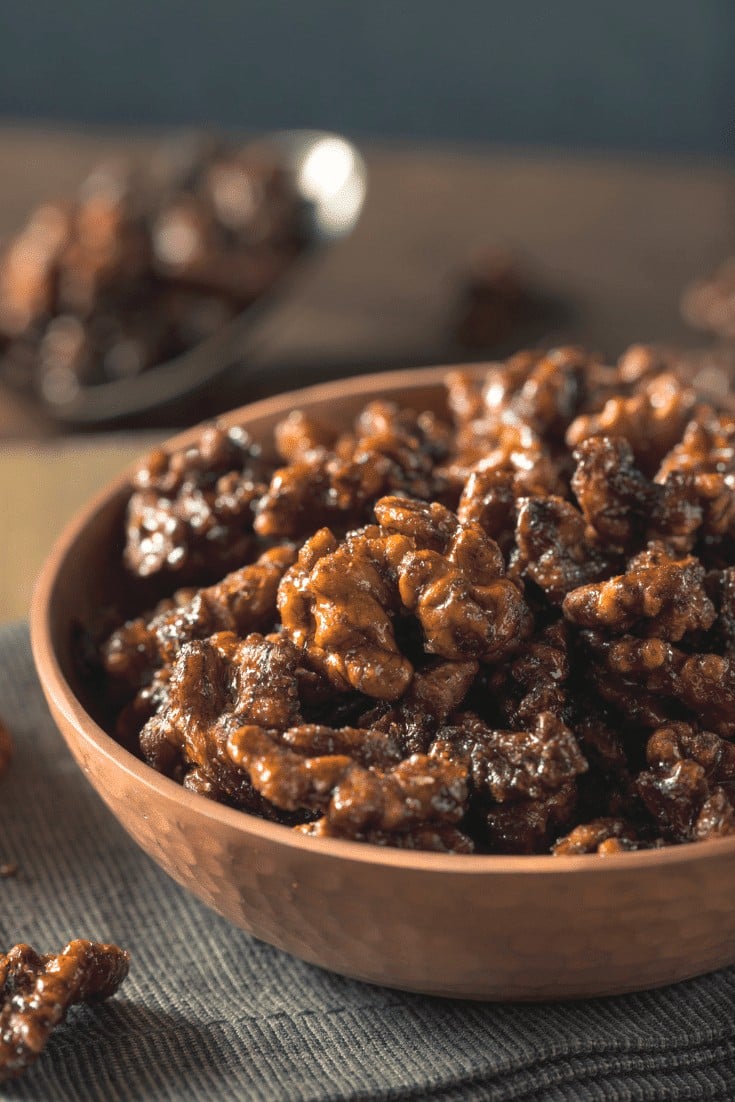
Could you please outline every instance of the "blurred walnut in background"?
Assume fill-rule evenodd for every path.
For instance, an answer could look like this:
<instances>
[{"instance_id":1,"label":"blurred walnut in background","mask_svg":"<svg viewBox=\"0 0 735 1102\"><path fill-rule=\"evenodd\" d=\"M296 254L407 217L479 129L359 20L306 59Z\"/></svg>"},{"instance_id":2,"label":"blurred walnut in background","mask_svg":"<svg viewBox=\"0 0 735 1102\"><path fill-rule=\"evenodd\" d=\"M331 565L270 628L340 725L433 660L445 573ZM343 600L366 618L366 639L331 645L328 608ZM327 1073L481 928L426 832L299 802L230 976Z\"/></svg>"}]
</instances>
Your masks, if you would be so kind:
<instances>
[{"instance_id":1,"label":"blurred walnut in background","mask_svg":"<svg viewBox=\"0 0 735 1102\"><path fill-rule=\"evenodd\" d=\"M79 387L133 376L192 347L218 329L271 287L302 249L301 213L295 193L274 152L259 144L238 148L216 140L181 139L161 148L144 170L121 160L102 165L83 183L75 200L49 202L38 208L0 256L0 379L15 387L37 390L48 401L61 402L73 397Z\"/></svg>"}]
</instances>

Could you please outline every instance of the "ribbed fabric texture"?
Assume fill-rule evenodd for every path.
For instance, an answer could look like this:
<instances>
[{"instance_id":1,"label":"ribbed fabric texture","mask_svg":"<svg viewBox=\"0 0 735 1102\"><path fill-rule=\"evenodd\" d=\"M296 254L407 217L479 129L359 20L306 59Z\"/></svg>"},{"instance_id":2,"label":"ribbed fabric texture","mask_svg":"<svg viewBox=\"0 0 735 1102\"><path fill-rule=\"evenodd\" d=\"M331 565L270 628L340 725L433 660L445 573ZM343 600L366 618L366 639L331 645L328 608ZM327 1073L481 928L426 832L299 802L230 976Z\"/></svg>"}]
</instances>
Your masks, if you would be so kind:
<instances>
[{"instance_id":1,"label":"ribbed fabric texture","mask_svg":"<svg viewBox=\"0 0 735 1102\"><path fill-rule=\"evenodd\" d=\"M735 968L655 992L614 999L555 1005L483 1005L418 997L349 981L297 961L233 928L175 885L126 836L74 764L48 714L33 670L26 625L0 628L0 711L15 737L16 755L9 774L0 783L0 861L18 861L19 876L0 881L0 945L28 941L41 951L57 950L72 936L115 941L132 952L131 972L119 995L100 1007L75 1009L26 1078L0 1087L0 1098L62 1102L117 1102L123 1100L310 1102L389 1099L464 1102L468 1099L564 1102L708 1099L735 1100Z\"/></svg>"}]
</instances>

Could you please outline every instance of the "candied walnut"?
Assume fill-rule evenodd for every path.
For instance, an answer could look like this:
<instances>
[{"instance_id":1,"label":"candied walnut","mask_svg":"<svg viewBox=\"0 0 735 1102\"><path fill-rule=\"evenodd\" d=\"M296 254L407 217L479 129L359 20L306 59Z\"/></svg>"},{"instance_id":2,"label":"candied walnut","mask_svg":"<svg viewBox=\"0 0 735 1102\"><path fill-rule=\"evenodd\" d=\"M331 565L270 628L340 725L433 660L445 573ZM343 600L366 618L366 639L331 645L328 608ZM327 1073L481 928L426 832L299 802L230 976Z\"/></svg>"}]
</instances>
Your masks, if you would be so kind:
<instances>
[{"instance_id":1,"label":"candied walnut","mask_svg":"<svg viewBox=\"0 0 735 1102\"><path fill-rule=\"evenodd\" d=\"M690 556L676 561L659 547L653 547L630 559L625 573L601 582L582 586L567 594L562 606L565 617L579 626L618 633L634 632L676 642L688 632L709 629L716 618L716 611L704 588L705 572L698 560Z\"/></svg>"},{"instance_id":2,"label":"candied walnut","mask_svg":"<svg viewBox=\"0 0 735 1102\"><path fill-rule=\"evenodd\" d=\"M200 590L179 591L173 602L168 602L150 618L140 617L118 628L101 647L104 668L111 677L131 688L137 688L149 681L156 668L174 662L184 643L207 637L221 631L232 631L242 636L270 628L277 620L276 598L279 583L286 570L296 560L296 552L289 544L267 550L255 561L228 575L218 583Z\"/></svg>"},{"instance_id":3,"label":"candied walnut","mask_svg":"<svg viewBox=\"0 0 735 1102\"><path fill-rule=\"evenodd\" d=\"M703 478L680 472L672 472L663 483L654 485L654 496L646 534L649 540L662 543L673 552L684 555L692 550L704 525L708 533L713 532L729 505L728 494L723 499L719 476L707 476ZM735 496L731 506L735 511Z\"/></svg>"},{"instance_id":4,"label":"candied walnut","mask_svg":"<svg viewBox=\"0 0 735 1102\"><path fill-rule=\"evenodd\" d=\"M508 625L502 623L505 616L513 618L520 634L527 634L529 615L516 586L504 577L504 562L498 546L475 524L462 525L450 511L436 503L429 504L397 498L385 498L376 504L375 513L383 529L406 536L414 541L415 548L407 552L398 568L399 591L404 606L417 614L425 633L427 651L458 661L478 651L470 640L479 633L481 650L488 643L490 648L479 656L489 662L495 648L507 646ZM497 621L493 630L499 641L493 642L486 625L479 624L473 605L490 612L496 603ZM447 624L438 613L444 600ZM459 598L467 602L464 614L458 605Z\"/></svg>"},{"instance_id":5,"label":"candied walnut","mask_svg":"<svg viewBox=\"0 0 735 1102\"><path fill-rule=\"evenodd\" d=\"M522 499L519 504L516 533L517 549L511 561L511 574L529 577L541 589L552 604L560 605L569 591L610 575L613 560L587 541L585 520L571 503L552 495L545 497L533 497Z\"/></svg>"},{"instance_id":6,"label":"candied walnut","mask_svg":"<svg viewBox=\"0 0 735 1102\"><path fill-rule=\"evenodd\" d=\"M656 487L661 499L656 509L663 515L653 519L665 539L672 530L677 536L676 522L688 521L689 531L715 541L735 531L735 418L717 414L705 407L699 417L688 424L682 440L665 456L655 477ZM691 539L687 550L694 546Z\"/></svg>"},{"instance_id":7,"label":"candied walnut","mask_svg":"<svg viewBox=\"0 0 735 1102\"><path fill-rule=\"evenodd\" d=\"M453 660L476 656L484 663L498 662L514 651L531 630L532 616L522 594L513 581L504 576L504 568L499 550L478 526L468 525L460 528L450 542L446 554L428 550L408 551L398 567L399 591L403 607L416 614L424 631L426 651Z\"/></svg>"},{"instance_id":8,"label":"candied walnut","mask_svg":"<svg viewBox=\"0 0 735 1102\"><path fill-rule=\"evenodd\" d=\"M686 657L680 665L677 676L671 678L671 690L678 700L694 713L701 723L726 738L735 738L735 659L731 656L722 656L704 653Z\"/></svg>"},{"instance_id":9,"label":"candied walnut","mask_svg":"<svg viewBox=\"0 0 735 1102\"><path fill-rule=\"evenodd\" d=\"M567 683L570 673L568 627L563 620L558 620L535 634L528 642L523 652L504 666L492 672L488 684L495 704L500 710L505 721L518 728L533 724L540 713L549 711L564 721L568 718L570 708Z\"/></svg>"},{"instance_id":10,"label":"candied walnut","mask_svg":"<svg viewBox=\"0 0 735 1102\"><path fill-rule=\"evenodd\" d=\"M629 347L619 358L617 371L619 383L628 384L635 384L660 374L674 371L678 362L678 357L669 349L654 345L638 344Z\"/></svg>"},{"instance_id":11,"label":"candied walnut","mask_svg":"<svg viewBox=\"0 0 735 1102\"><path fill-rule=\"evenodd\" d=\"M506 555L511 549L515 539L517 494L515 477L512 472L494 469L478 469L471 472L462 490L457 511L458 520L464 524L479 524L485 533L493 539Z\"/></svg>"},{"instance_id":12,"label":"candied walnut","mask_svg":"<svg viewBox=\"0 0 735 1102\"><path fill-rule=\"evenodd\" d=\"M255 529L262 536L273 538L295 538L310 534L318 527L331 525L343 530L368 519L373 504L385 494L400 493L423 499L440 499L446 492L446 481L434 466L448 451L448 429L430 414L416 414L387 402L372 402L357 417L354 434L340 437L331 449L321 447L307 451L288 466L277 470L257 507Z\"/></svg>"},{"instance_id":13,"label":"candied walnut","mask_svg":"<svg viewBox=\"0 0 735 1102\"><path fill-rule=\"evenodd\" d=\"M95 943L81 939L72 941L58 954L39 954L28 945L19 944L0 956L0 991L2 995L0 1010L0 1081L12 1078L20 1074L40 1056L53 1030L65 1020L68 1010L75 1004L100 1001L113 995L127 976L130 954L114 945Z\"/></svg>"},{"instance_id":14,"label":"candied walnut","mask_svg":"<svg viewBox=\"0 0 735 1102\"><path fill-rule=\"evenodd\" d=\"M663 457L655 480L661 482L674 471L698 474L726 474L735 473L735 416L716 412L705 407L699 417L687 423L681 440Z\"/></svg>"},{"instance_id":15,"label":"candied walnut","mask_svg":"<svg viewBox=\"0 0 735 1102\"><path fill-rule=\"evenodd\" d=\"M366 405L355 420L355 433L358 444L358 452L354 452L349 438L342 438L347 447L348 454L353 458L364 452L368 457L375 452L392 456L409 478L422 477L426 472L426 457L436 464L446 457L450 449L452 441L450 426L428 410L418 412L385 400L374 400ZM407 493L411 487L406 484L403 488ZM410 455L411 448L419 454Z\"/></svg>"},{"instance_id":16,"label":"candied walnut","mask_svg":"<svg viewBox=\"0 0 735 1102\"><path fill-rule=\"evenodd\" d=\"M5 773L9 766L13 755L13 745L10 733L4 722L0 718L0 777Z\"/></svg>"},{"instance_id":17,"label":"candied walnut","mask_svg":"<svg viewBox=\"0 0 735 1102\"><path fill-rule=\"evenodd\" d=\"M493 806L485 815L485 828L487 836L487 847L490 852L504 854L532 854L547 851L551 840L571 819L576 805L577 793L575 782L569 782L550 794L545 799L520 801Z\"/></svg>"},{"instance_id":18,"label":"candied walnut","mask_svg":"<svg viewBox=\"0 0 735 1102\"><path fill-rule=\"evenodd\" d=\"M623 437L590 437L573 453L577 464L572 480L572 486L589 526L592 537L609 548L631 551L651 541L660 541L673 551L685 554L692 549L700 531L709 535L721 535L727 528L735 512L735 497L727 487L722 476L693 474L685 471L670 471L663 480L652 482L637 468L629 443Z\"/></svg>"},{"instance_id":19,"label":"candied walnut","mask_svg":"<svg viewBox=\"0 0 735 1102\"><path fill-rule=\"evenodd\" d=\"M707 653L689 655L661 639L654 638L643 640L625 636L618 640L606 641L595 637L593 633L585 633L586 641L597 657L589 666L591 679L601 696L615 705L630 719L647 727L659 727L671 718L675 704L680 705L695 717L700 724L726 738L735 737L735 664L730 657Z\"/></svg>"},{"instance_id":20,"label":"candied walnut","mask_svg":"<svg viewBox=\"0 0 735 1102\"><path fill-rule=\"evenodd\" d=\"M679 841L735 831L735 812L731 800L735 793L735 747L714 733L696 730L689 724L678 722L659 729L650 736L645 750L649 769L638 776L636 783L640 796L665 837Z\"/></svg>"},{"instance_id":21,"label":"candied walnut","mask_svg":"<svg viewBox=\"0 0 735 1102\"><path fill-rule=\"evenodd\" d=\"M682 384L675 374L661 373L642 382L639 389L630 398L620 397L610 398L599 413L581 415L569 425L566 435L567 446L574 447L590 437L599 435L624 437L630 445L637 461L645 472L654 473L665 455L679 441L696 404L696 395L693 389Z\"/></svg>"},{"instance_id":22,"label":"candied walnut","mask_svg":"<svg viewBox=\"0 0 735 1102\"><path fill-rule=\"evenodd\" d=\"M717 617L706 637L706 645L698 646L698 650L709 651L731 655L735 650L735 568L730 567L722 570L715 570L708 572L705 581L707 592L716 609Z\"/></svg>"},{"instance_id":23,"label":"candied walnut","mask_svg":"<svg viewBox=\"0 0 735 1102\"><path fill-rule=\"evenodd\" d=\"M692 725L684 723L673 723L655 732L649 738L646 749L647 760L650 766L661 769L670 767L685 759L695 760L705 771L707 778L721 784L729 784L735 789L735 746L712 733L697 731Z\"/></svg>"},{"instance_id":24,"label":"candied walnut","mask_svg":"<svg viewBox=\"0 0 735 1102\"><path fill-rule=\"evenodd\" d=\"M564 487L559 464L542 442L540 437L526 423L513 419L492 420L492 431L488 427L484 433L471 433L466 429L457 436L458 453L445 469L447 476L453 483L461 487L474 470L493 470L509 472L513 475L513 482L518 494L541 494L556 491Z\"/></svg>"},{"instance_id":25,"label":"candied walnut","mask_svg":"<svg viewBox=\"0 0 735 1102\"><path fill-rule=\"evenodd\" d=\"M423 628L425 652L458 661L476 657L491 663L513 651L530 628L530 613L518 588L505 576L500 550L477 526L460 526L453 514L440 505L387 497L375 505L380 524L350 533L340 544L327 528L305 543L296 565L286 573L279 589L279 607L284 627L296 645L305 649L309 659L341 690L352 688L371 696L394 701L405 692L413 676L413 665L399 650L392 623L397 616L412 611Z\"/></svg>"},{"instance_id":26,"label":"candied walnut","mask_svg":"<svg viewBox=\"0 0 735 1102\"><path fill-rule=\"evenodd\" d=\"M432 756L447 760L464 762L469 772L473 792L485 793L498 803L521 799L538 800L555 791L587 769L587 765L571 730L551 713L539 713L532 729L525 731L500 731L491 729L476 715L466 713L455 716L451 724L441 728L429 751Z\"/></svg>"},{"instance_id":27,"label":"candied walnut","mask_svg":"<svg viewBox=\"0 0 735 1102\"><path fill-rule=\"evenodd\" d=\"M689 655L660 639L641 640L626 636L612 642L595 637L594 633L585 633L585 641L597 658L590 665L591 677L601 696L615 704L630 718L635 718L645 726L656 727L664 725L671 716L672 702L677 702L693 714L700 724L726 738L735 737L735 664L730 657L707 653Z\"/></svg>"},{"instance_id":28,"label":"candied walnut","mask_svg":"<svg viewBox=\"0 0 735 1102\"><path fill-rule=\"evenodd\" d=\"M567 347L553 350L543 355L539 362L533 367L516 396L513 404L516 414L536 431L553 440L561 440L569 424L578 412L586 394L586 375L591 363L588 355L578 348Z\"/></svg>"},{"instance_id":29,"label":"candied walnut","mask_svg":"<svg viewBox=\"0 0 735 1102\"><path fill-rule=\"evenodd\" d=\"M608 856L639 848L639 842L636 832L630 824L620 818L598 818L587 823L579 825L553 845L552 852L555 856L571 856L596 853L601 856Z\"/></svg>"},{"instance_id":30,"label":"candied walnut","mask_svg":"<svg viewBox=\"0 0 735 1102\"><path fill-rule=\"evenodd\" d=\"M472 686L480 664L475 660L453 662L432 658L423 668L416 671L408 689L395 705L379 704L361 716L360 723L387 732L403 748L403 756L426 752L439 726L450 714L458 709Z\"/></svg>"},{"instance_id":31,"label":"candied walnut","mask_svg":"<svg viewBox=\"0 0 735 1102\"><path fill-rule=\"evenodd\" d=\"M602 699L615 707L630 724L646 728L655 728L667 722L670 717L673 698L673 683L684 657L670 644L656 638L642 639L626 636L612 641L588 631L582 633L582 639L593 655L586 668L590 683Z\"/></svg>"},{"instance_id":32,"label":"candied walnut","mask_svg":"<svg viewBox=\"0 0 735 1102\"><path fill-rule=\"evenodd\" d=\"M458 522L456 516L447 508L437 502L429 503L389 495L376 503L374 511L379 524L385 531L411 538L419 547L441 552L445 552L451 540L458 532ZM497 558L498 566L502 569L502 558Z\"/></svg>"},{"instance_id":33,"label":"candied walnut","mask_svg":"<svg viewBox=\"0 0 735 1102\"><path fill-rule=\"evenodd\" d=\"M278 453L285 463L291 464L298 461L308 454L318 449L330 450L334 445L338 434L328 426L310 417L301 410L294 410L282 421L277 424L274 430L274 439Z\"/></svg>"},{"instance_id":34,"label":"candied walnut","mask_svg":"<svg viewBox=\"0 0 735 1102\"><path fill-rule=\"evenodd\" d=\"M7 344L0 366L5 381L25 391L35 389L47 405L64 406L88 386L129 378L179 355L222 329L252 300L270 288L305 245L303 211L285 170L263 172L263 156L220 146L218 151L191 161L186 172L178 171L163 181L152 167L162 159L156 153L147 171L116 162L100 165L82 185L75 201L42 204L0 255L0 343Z\"/></svg>"},{"instance_id":35,"label":"candied walnut","mask_svg":"<svg viewBox=\"0 0 735 1102\"><path fill-rule=\"evenodd\" d=\"M563 347L545 351L522 351L502 363L489 365L485 378L478 379L466 372L458 371L448 373L446 380L449 407L459 428L474 425L473 432L476 436L494 432L493 419L503 411L510 411L518 421L522 421L537 433L548 433L551 437L563 436L565 428L576 414L585 396L586 377L592 364L589 356L579 348Z\"/></svg>"},{"instance_id":36,"label":"candied walnut","mask_svg":"<svg viewBox=\"0 0 735 1102\"><path fill-rule=\"evenodd\" d=\"M337 689L344 691L352 687L370 696L397 699L406 690L413 674L412 664L400 653L393 631L391 616L399 607L395 568L412 544L405 536L384 534L376 525L350 534L341 545L327 528L305 543L295 565L285 575L279 588L278 605L285 630L296 645L304 649L309 661L322 671Z\"/></svg>"},{"instance_id":37,"label":"candied walnut","mask_svg":"<svg viewBox=\"0 0 735 1102\"><path fill-rule=\"evenodd\" d=\"M401 702L401 707L407 711L428 715L440 722L459 707L471 686L478 669L477 660L449 661L433 659L422 669L417 671L410 687Z\"/></svg>"},{"instance_id":38,"label":"candied walnut","mask_svg":"<svg viewBox=\"0 0 735 1102\"><path fill-rule=\"evenodd\" d=\"M695 840L704 840L708 838L729 836L735 834L735 808L730 797L723 788L716 787L713 792L704 803L694 824L692 833Z\"/></svg>"},{"instance_id":39,"label":"candied walnut","mask_svg":"<svg viewBox=\"0 0 735 1102\"><path fill-rule=\"evenodd\" d=\"M482 417L484 406L482 387L476 376L470 371L460 369L447 372L444 378L448 407L456 427L461 428Z\"/></svg>"},{"instance_id":40,"label":"candied walnut","mask_svg":"<svg viewBox=\"0 0 735 1102\"><path fill-rule=\"evenodd\" d=\"M522 352L502 364L491 365L483 381L462 372L448 373L448 402L458 428L454 458L446 470L453 482L464 483L475 468L512 473L516 494L538 494L561 491L565 480L555 442L563 437L566 425L581 403L584 391L584 355L575 349L559 349L546 353Z\"/></svg>"},{"instance_id":41,"label":"candied walnut","mask_svg":"<svg viewBox=\"0 0 735 1102\"><path fill-rule=\"evenodd\" d=\"M304 757L279 744L276 734L248 724L230 734L227 750L235 766L248 772L253 785L268 801L285 810L318 810L323 812L331 828L344 836L358 835L368 830L400 832L422 824L436 822L457 823L464 814L467 796L466 771L460 764L415 754L385 772L365 768L347 755Z\"/></svg>"},{"instance_id":42,"label":"candied walnut","mask_svg":"<svg viewBox=\"0 0 735 1102\"><path fill-rule=\"evenodd\" d=\"M422 825L397 833L374 830L370 830L358 835L350 836L350 840L363 842L386 847L410 850L418 850L441 853L470 854L474 852L474 844L471 838L454 826L443 824ZM333 828L326 816L314 822L298 825L292 829L313 838L343 838L344 836Z\"/></svg>"},{"instance_id":43,"label":"candied walnut","mask_svg":"<svg viewBox=\"0 0 735 1102\"><path fill-rule=\"evenodd\" d=\"M135 574L145 577L165 571L194 578L239 566L248 559L255 545L253 533L253 504L265 491L264 476L267 472L262 460L260 447L252 442L245 430L212 424L206 427L196 443L169 454L159 449L151 453L136 471L127 513L126 530L125 565Z\"/></svg>"},{"instance_id":44,"label":"candied walnut","mask_svg":"<svg viewBox=\"0 0 735 1102\"><path fill-rule=\"evenodd\" d=\"M375 466L368 464L357 466L321 450L306 453L298 460L275 472L266 491L258 502L254 528L264 538L300 538L319 526L333 523L335 519L343 520L346 525L358 522L371 499L380 495L384 484L383 465Z\"/></svg>"},{"instance_id":45,"label":"candied walnut","mask_svg":"<svg viewBox=\"0 0 735 1102\"><path fill-rule=\"evenodd\" d=\"M144 726L140 738L140 748L147 762L159 771L171 775L181 775L193 769L195 773L188 785L248 810L263 810L261 802L244 774L233 766L227 751L227 740L231 731L247 722L282 729L297 725L301 720L296 669L299 655L283 635L266 638L255 633L240 641L233 633L221 632L208 639L184 644L174 665L164 705Z\"/></svg>"},{"instance_id":46,"label":"candied walnut","mask_svg":"<svg viewBox=\"0 0 735 1102\"><path fill-rule=\"evenodd\" d=\"M629 442L621 436L600 435L585 439L573 453L576 466L571 485L585 519L602 545L610 549L623 550L643 541L647 523L655 501L655 493L652 485L636 466L633 451Z\"/></svg>"},{"instance_id":47,"label":"candied walnut","mask_svg":"<svg viewBox=\"0 0 735 1102\"><path fill-rule=\"evenodd\" d=\"M404 756L402 744L391 732L375 728L331 727L315 724L304 724L285 730L280 737L281 743L290 750L311 757L336 756L348 756L364 767L386 769L400 762Z\"/></svg>"}]
</instances>

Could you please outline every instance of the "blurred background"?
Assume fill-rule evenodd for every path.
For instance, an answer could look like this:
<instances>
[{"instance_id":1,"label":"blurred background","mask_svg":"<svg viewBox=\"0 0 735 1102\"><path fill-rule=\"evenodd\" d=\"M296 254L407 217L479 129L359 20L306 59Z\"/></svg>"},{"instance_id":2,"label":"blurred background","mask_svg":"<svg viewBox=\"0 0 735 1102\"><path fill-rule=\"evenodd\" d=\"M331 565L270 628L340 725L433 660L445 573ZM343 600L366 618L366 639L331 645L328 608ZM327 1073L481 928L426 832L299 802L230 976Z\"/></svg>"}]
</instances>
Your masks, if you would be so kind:
<instances>
[{"instance_id":1,"label":"blurred background","mask_svg":"<svg viewBox=\"0 0 735 1102\"><path fill-rule=\"evenodd\" d=\"M717 154L728 153L730 113L735 94L732 54L735 37L735 10L729 0L649 0L600 6L580 0L518 0L513 5L492 0L373 0L356 4L337 0L282 0L245 4L227 0L101 4L93 0L34 0L34 4L1 6L0 106L8 117L91 124L170 125L215 124L252 130L319 126L365 137L530 146Z\"/></svg>"},{"instance_id":2,"label":"blurred background","mask_svg":"<svg viewBox=\"0 0 735 1102\"><path fill-rule=\"evenodd\" d=\"M94 488L173 428L268 394L355 372L498 357L526 344L583 343L612 359L635 340L681 346L700 370L729 381L735 328L735 268L720 267L735 250L735 182L731 160L735 98L735 7L727 0L651 0L600 6L576 0L520 0L512 5L478 0L345 3L334 0L199 3L131 0L124 5L36 0L32 5L0 5L0 489L14 517L0 580L0 618L25 614L35 573L59 527ZM351 143L324 160L333 207L357 172L365 195L329 242L294 222L299 193L267 135L296 127L335 131ZM204 356L217 370L159 401L160 363L197 346L235 318L241 326L222 351ZM89 413L103 386L115 383L104 413ZM158 175L153 198L139 182L153 164Z\"/></svg>"}]
</instances>

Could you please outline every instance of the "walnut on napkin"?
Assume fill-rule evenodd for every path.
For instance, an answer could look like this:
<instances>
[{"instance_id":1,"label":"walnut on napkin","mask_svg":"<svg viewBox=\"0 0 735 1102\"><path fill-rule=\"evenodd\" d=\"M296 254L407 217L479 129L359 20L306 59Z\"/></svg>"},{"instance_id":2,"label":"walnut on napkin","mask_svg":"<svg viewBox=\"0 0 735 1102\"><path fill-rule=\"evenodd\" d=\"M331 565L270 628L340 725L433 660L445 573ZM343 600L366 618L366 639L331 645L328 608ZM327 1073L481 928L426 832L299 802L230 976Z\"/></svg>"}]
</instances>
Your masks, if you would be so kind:
<instances>
[{"instance_id":1,"label":"walnut on napkin","mask_svg":"<svg viewBox=\"0 0 735 1102\"><path fill-rule=\"evenodd\" d=\"M128 974L129 954L116 946L77 939L66 945L60 953L42 955L26 944L16 945L5 954L0 954L0 1082L17 1076L29 1067L42 1052L54 1028L63 1022L70 1007L75 1004L100 1001L114 994Z\"/></svg>"}]
</instances>

